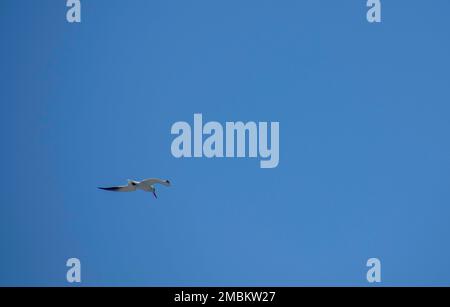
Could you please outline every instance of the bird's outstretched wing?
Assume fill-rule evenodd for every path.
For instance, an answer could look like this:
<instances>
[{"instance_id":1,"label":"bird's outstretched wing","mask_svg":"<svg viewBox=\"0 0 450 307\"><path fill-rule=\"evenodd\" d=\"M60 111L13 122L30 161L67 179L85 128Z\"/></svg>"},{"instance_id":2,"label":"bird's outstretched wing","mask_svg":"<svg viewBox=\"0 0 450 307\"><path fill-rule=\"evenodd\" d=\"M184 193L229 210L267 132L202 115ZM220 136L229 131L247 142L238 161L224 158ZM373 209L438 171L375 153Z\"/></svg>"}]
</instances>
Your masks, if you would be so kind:
<instances>
[{"instance_id":1,"label":"bird's outstretched wing","mask_svg":"<svg viewBox=\"0 0 450 307\"><path fill-rule=\"evenodd\" d=\"M136 191L136 187L131 185L127 185L127 186L108 187L99 187L99 189L106 190L106 191L121 192L129 192Z\"/></svg>"},{"instance_id":2,"label":"bird's outstretched wing","mask_svg":"<svg viewBox=\"0 0 450 307\"><path fill-rule=\"evenodd\" d=\"M140 183L143 183L147 185L160 184L164 185L165 186L170 186L171 184L169 180L164 180L156 178L151 178L149 179L144 180Z\"/></svg>"}]
</instances>

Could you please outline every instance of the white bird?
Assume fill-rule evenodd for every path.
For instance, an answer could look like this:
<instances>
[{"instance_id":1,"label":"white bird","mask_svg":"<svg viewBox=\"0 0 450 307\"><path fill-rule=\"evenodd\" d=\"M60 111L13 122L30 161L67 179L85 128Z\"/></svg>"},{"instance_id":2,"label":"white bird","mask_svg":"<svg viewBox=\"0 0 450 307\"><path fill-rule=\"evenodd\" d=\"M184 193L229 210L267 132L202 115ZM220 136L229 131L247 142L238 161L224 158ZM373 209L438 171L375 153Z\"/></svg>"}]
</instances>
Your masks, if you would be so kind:
<instances>
[{"instance_id":1,"label":"white bird","mask_svg":"<svg viewBox=\"0 0 450 307\"><path fill-rule=\"evenodd\" d=\"M110 191L119 192L133 192L137 190L142 190L146 192L152 192L155 197L156 198L157 198L155 184L161 184L165 186L170 186L171 184L169 180L165 180L154 178L150 178L152 179L148 179L141 181L128 180L128 184L126 186L106 187L99 187L99 189Z\"/></svg>"}]
</instances>

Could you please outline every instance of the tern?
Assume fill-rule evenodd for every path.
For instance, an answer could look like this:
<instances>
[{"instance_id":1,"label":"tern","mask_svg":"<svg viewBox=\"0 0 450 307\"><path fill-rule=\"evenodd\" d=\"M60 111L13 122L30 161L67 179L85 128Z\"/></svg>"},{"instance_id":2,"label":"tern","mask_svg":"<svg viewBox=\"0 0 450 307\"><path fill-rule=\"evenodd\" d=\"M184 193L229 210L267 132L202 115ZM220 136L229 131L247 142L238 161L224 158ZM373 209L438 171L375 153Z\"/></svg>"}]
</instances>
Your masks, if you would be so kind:
<instances>
[{"instance_id":1,"label":"tern","mask_svg":"<svg viewBox=\"0 0 450 307\"><path fill-rule=\"evenodd\" d=\"M156 189L154 185L156 184L160 184L166 186L170 186L171 184L169 180L165 180L154 178L150 178L152 179L147 179L142 181L128 180L128 184L124 186L106 187L99 187L99 189L106 190L106 191L123 192L133 192L137 190L142 190L146 192L152 192L155 197L156 198L157 198Z\"/></svg>"}]
</instances>

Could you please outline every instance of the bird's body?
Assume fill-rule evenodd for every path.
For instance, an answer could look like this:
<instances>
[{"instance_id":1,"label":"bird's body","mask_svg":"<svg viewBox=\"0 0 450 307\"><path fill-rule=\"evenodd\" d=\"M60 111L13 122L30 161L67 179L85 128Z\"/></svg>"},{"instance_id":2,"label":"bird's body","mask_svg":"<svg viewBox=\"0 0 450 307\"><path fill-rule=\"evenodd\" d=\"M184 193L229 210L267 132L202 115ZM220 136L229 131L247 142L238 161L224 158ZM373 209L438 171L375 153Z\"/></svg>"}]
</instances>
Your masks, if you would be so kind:
<instances>
[{"instance_id":1,"label":"bird's body","mask_svg":"<svg viewBox=\"0 0 450 307\"><path fill-rule=\"evenodd\" d=\"M152 192L155 197L156 198L157 198L155 184L161 184L166 186L170 186L171 184L169 180L165 180L154 178L150 178L152 179L148 179L141 181L128 180L128 184L126 186L104 187L99 187L99 189L116 192L133 192L138 190L142 190L146 192Z\"/></svg>"}]
</instances>

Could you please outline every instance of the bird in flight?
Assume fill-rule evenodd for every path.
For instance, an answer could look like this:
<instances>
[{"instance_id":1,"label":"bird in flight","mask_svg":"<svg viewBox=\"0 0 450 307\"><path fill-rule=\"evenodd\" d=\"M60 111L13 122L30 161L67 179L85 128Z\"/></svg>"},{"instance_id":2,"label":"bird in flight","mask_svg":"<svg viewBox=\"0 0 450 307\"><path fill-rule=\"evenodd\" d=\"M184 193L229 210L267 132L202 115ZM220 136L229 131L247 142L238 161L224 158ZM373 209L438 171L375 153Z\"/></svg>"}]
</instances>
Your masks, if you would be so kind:
<instances>
[{"instance_id":1,"label":"bird in flight","mask_svg":"<svg viewBox=\"0 0 450 307\"><path fill-rule=\"evenodd\" d=\"M128 184L124 186L108 187L99 187L99 189L106 190L106 191L123 192L133 192L137 190L142 190L146 192L152 192L156 199L157 197L155 185L156 184L160 184L166 186L170 186L171 184L169 180L165 180L154 178L150 178L152 179L148 179L141 181L128 180Z\"/></svg>"}]
</instances>

